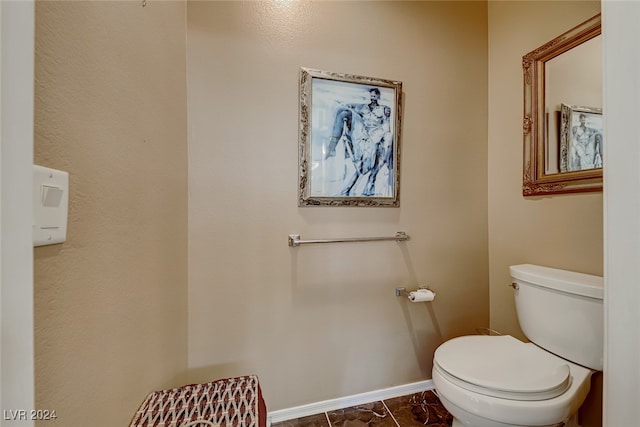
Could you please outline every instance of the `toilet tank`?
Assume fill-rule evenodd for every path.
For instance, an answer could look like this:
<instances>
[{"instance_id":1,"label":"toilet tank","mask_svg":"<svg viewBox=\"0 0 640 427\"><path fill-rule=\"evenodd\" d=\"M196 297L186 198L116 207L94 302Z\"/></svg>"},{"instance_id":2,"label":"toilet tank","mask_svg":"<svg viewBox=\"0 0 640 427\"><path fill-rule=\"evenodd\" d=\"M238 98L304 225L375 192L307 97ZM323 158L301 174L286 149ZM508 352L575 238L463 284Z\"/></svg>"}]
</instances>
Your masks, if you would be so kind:
<instances>
[{"instance_id":1,"label":"toilet tank","mask_svg":"<svg viewBox=\"0 0 640 427\"><path fill-rule=\"evenodd\" d=\"M522 330L529 340L548 351L577 364L599 371L603 370L604 323L603 300L603 277L528 264L510 266L510 272L514 286L514 294L518 319Z\"/></svg>"}]
</instances>

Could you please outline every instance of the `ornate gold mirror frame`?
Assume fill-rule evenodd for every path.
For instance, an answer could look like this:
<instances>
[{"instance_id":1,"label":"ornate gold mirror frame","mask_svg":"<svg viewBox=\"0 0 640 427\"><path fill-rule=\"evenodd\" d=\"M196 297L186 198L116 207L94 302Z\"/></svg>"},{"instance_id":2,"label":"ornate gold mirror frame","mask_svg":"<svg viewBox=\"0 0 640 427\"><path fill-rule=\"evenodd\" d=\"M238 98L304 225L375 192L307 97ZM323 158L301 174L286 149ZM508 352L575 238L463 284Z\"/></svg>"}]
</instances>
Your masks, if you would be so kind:
<instances>
[{"instance_id":1,"label":"ornate gold mirror frame","mask_svg":"<svg viewBox=\"0 0 640 427\"><path fill-rule=\"evenodd\" d=\"M547 62L592 39L601 34L601 18L598 14L524 56L522 61L524 76L524 110L523 131L524 141L523 184L523 196L540 196L554 194L602 191L602 167L581 170L557 171L549 171L547 161L553 149L557 157L560 146L559 140L551 149L548 139L549 113L546 106L546 83L545 74ZM563 130L557 130L559 135ZM551 114L558 114L554 110ZM566 126L563 119L562 126Z\"/></svg>"}]
</instances>

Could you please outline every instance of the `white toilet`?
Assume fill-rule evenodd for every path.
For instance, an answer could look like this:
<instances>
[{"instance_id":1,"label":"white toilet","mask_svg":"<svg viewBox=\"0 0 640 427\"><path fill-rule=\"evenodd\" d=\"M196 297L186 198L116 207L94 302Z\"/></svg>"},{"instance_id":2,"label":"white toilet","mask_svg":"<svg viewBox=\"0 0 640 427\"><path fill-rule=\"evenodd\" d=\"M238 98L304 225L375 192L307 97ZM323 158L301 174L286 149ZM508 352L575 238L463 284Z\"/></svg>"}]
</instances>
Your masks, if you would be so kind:
<instances>
[{"instance_id":1,"label":"white toilet","mask_svg":"<svg viewBox=\"0 0 640 427\"><path fill-rule=\"evenodd\" d=\"M519 322L523 332L532 343L526 343L507 335L498 336L480 335L455 338L442 344L435 352L432 375L436 390L444 406L454 417L453 427L577 426L577 412L589 392L592 373L603 369L603 281L602 277L525 264L510 267Z\"/></svg>"}]
</instances>

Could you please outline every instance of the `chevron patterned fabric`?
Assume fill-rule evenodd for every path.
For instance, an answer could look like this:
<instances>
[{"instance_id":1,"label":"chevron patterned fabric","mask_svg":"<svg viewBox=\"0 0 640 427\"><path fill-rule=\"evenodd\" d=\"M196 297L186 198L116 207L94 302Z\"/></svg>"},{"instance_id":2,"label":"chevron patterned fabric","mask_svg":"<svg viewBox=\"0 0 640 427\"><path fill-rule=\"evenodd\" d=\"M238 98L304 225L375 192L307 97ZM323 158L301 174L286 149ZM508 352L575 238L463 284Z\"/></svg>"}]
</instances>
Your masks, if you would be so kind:
<instances>
[{"instance_id":1,"label":"chevron patterned fabric","mask_svg":"<svg viewBox=\"0 0 640 427\"><path fill-rule=\"evenodd\" d=\"M151 392L140 406L134 417L130 427L266 427L267 412L257 376L250 375L239 377L223 379L203 384L194 384L172 389Z\"/></svg>"}]
</instances>

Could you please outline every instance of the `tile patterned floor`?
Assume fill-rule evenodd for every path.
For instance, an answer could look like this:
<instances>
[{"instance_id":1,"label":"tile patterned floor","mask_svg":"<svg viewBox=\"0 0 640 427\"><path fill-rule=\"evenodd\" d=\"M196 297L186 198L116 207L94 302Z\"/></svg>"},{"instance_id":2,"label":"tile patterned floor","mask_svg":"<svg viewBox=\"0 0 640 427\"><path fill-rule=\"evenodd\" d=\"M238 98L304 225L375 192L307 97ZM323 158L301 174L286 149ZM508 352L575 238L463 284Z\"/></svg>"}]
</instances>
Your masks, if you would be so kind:
<instances>
[{"instance_id":1,"label":"tile patterned floor","mask_svg":"<svg viewBox=\"0 0 640 427\"><path fill-rule=\"evenodd\" d=\"M452 422L452 417L441 404L437 396L431 390L414 394L327 412L272 424L272 427L353 427L364 426L387 427L416 427L420 426L441 427L450 427Z\"/></svg>"}]
</instances>

